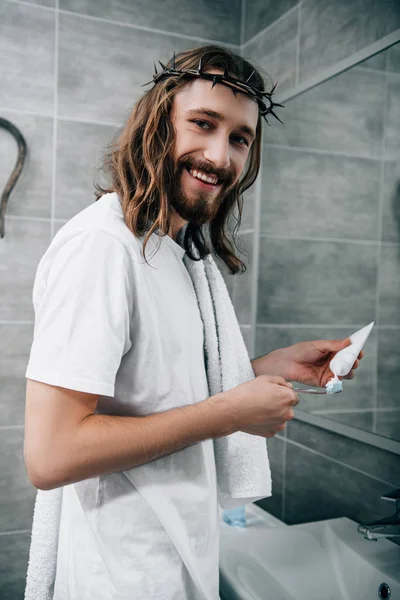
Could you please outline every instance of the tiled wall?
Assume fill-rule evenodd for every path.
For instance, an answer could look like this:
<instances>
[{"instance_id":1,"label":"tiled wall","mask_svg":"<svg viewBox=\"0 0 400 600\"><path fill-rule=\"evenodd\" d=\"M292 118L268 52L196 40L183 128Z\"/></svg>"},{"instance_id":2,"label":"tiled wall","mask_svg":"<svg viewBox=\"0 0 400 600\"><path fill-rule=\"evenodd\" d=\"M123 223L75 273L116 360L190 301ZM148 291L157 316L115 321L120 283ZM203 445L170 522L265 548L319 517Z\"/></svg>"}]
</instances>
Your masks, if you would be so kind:
<instances>
[{"instance_id":1,"label":"tiled wall","mask_svg":"<svg viewBox=\"0 0 400 600\"><path fill-rule=\"evenodd\" d=\"M312 412L400 441L400 408L396 394L400 373L395 360L400 330L400 319L397 307L400 297L399 237L398 218L400 203L399 186L400 135L397 116L400 109L400 42L385 51L312 89L287 103L285 131L271 130L264 151L262 186L260 264L257 347L276 343L277 339L296 340L320 337L344 337L358 327L352 325L375 321L375 329L367 344L362 379L350 382L337 400L316 403L313 398L305 399L301 406ZM280 278L281 271L291 279L290 290ZM270 328L267 323L291 325ZM337 324L328 329L324 323Z\"/></svg>"},{"instance_id":2,"label":"tiled wall","mask_svg":"<svg viewBox=\"0 0 400 600\"><path fill-rule=\"evenodd\" d=\"M375 1L307 0L303 2L255 0L190 1L133 0L129 3L120 1L34 0L27 2L0 0L0 115L16 124L26 137L29 153L25 168L10 199L5 224L5 237L0 240L0 404L1 408L0 519L0 600L22 600L26 570L35 491L27 478L22 454L26 369L33 332L32 286L37 265L57 229L70 217L93 201L93 181L97 176L101 148L114 137L153 69L152 60L167 60L174 51L211 41L242 45L244 56L256 58L272 77L279 76L280 90L298 83L400 26L396 1L385 3L386 14ZM398 457L294 420L288 425L287 436L277 436L268 443L274 478L274 496L264 504L273 513L291 523L345 514L359 520L380 513L379 495L400 483ZM239 245L247 250L248 272L236 278L226 277L248 348L252 347L251 297L254 230L258 218L255 188L246 195ZM4 185L16 158L15 142L8 133L0 129L0 190ZM275 347L290 342L290 331L278 339ZM276 286L273 268L264 270ZM264 237L261 230L261 250L265 252ZM272 157L286 152L277 148ZM287 261L293 255L286 250Z\"/></svg>"},{"instance_id":3,"label":"tiled wall","mask_svg":"<svg viewBox=\"0 0 400 600\"><path fill-rule=\"evenodd\" d=\"M36 491L28 480L23 459L23 429L26 379L25 374L33 333L34 316L32 302L32 288L37 265L58 228L68 219L94 201L93 188L102 147L112 139L143 90L140 86L152 77L154 60L168 61L173 52L210 42L228 43L237 49L240 42L241 0L222 0L216 3L209 0L139 0L110 2L94 0L41 0L26 2L0 0L0 116L9 120L21 130L27 142L28 157L20 179L10 198L5 221L5 236L0 242L0 508L0 600L19 600L23 598L34 501ZM7 131L0 129L0 190L2 190L15 163L17 151L15 141Z\"/></svg>"},{"instance_id":4,"label":"tiled wall","mask_svg":"<svg viewBox=\"0 0 400 600\"><path fill-rule=\"evenodd\" d=\"M395 406L399 395L393 393L399 377L398 346L400 327L398 304L400 284L398 222L398 194L392 194L399 172L398 90L400 81L398 47L390 52L391 75L376 59L340 75L286 103L285 109L275 109L286 125L273 120L265 129L259 203L254 203L253 224L243 236L258 260L256 331L251 328L251 291L243 285L237 313L247 315L246 337L251 351L255 332L255 356L306 339L341 338L374 319L380 325L370 337L358 377L346 384L347 394L334 401L336 408L350 399L354 412L346 423L388 435L388 424L380 423L373 409L381 404ZM294 419L284 433L268 441L275 495L258 503L289 524L343 516L359 521L379 518L393 512L393 507L379 500L382 494L400 486L400 461L398 456ZM400 27L400 4L394 1L383 4L370 0L317 0L289 1L245 0L242 54L263 68L278 83L279 91L290 90L325 71ZM302 407L309 410L316 406L315 399L301 396ZM318 409L326 412L330 406L319 400ZM384 387L391 372L391 393ZM381 144L386 130L386 151ZM377 364L378 342L381 358Z\"/></svg>"}]
</instances>

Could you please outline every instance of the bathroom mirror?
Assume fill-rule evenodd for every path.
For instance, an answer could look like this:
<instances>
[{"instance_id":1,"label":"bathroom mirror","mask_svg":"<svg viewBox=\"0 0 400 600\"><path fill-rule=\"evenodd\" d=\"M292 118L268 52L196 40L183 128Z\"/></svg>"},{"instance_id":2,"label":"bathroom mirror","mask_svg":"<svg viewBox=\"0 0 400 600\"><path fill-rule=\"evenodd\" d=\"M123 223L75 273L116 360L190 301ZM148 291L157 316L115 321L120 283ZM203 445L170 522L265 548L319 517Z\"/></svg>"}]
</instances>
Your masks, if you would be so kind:
<instances>
[{"instance_id":1,"label":"bathroom mirror","mask_svg":"<svg viewBox=\"0 0 400 600\"><path fill-rule=\"evenodd\" d=\"M283 119L286 127L268 129L269 146L278 152L278 146L303 150L304 172L318 162L319 166L310 178L303 177L291 180L292 194L286 182L275 198L297 195L297 201L285 216L277 198L271 200L272 184L266 178L273 179L274 162L272 150L263 162L263 182L261 202L260 236L268 236L268 218L286 220L284 235L314 245L320 241L342 246L339 254L345 277L341 281L340 272L329 273L327 256L327 271L323 275L323 285L340 287L342 298L352 298L351 314L344 316L339 310L339 300L332 299L337 320L333 322L328 309L325 322L320 313L314 312L320 325L314 328L302 323L311 323L299 312L295 340L289 330L281 332L280 346L289 345L298 341L327 337L340 339L375 320L375 326L365 346L365 356L354 381L345 381L343 392L334 396L301 395L297 418L400 454L400 84L400 42L398 41L333 75L298 92L279 96L276 101L284 104ZM297 285L295 292L301 297L304 269L296 284L291 280L298 275L290 270L291 285ZM321 213L321 205L332 207L329 216ZM331 162L325 174L324 160ZM324 194L324 202L320 202L319 194ZM314 249L307 255L312 261ZM268 199L271 206L263 209ZM293 175L288 167L287 178Z\"/></svg>"}]
</instances>

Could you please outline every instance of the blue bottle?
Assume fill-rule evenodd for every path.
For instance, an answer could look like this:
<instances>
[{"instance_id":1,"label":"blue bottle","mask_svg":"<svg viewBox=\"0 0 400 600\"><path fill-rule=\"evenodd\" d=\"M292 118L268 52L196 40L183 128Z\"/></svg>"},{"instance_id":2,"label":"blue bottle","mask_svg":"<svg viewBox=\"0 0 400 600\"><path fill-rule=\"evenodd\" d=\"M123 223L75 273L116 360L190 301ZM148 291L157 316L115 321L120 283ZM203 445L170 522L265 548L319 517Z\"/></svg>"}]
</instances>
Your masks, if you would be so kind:
<instances>
[{"instance_id":1,"label":"blue bottle","mask_svg":"<svg viewBox=\"0 0 400 600\"><path fill-rule=\"evenodd\" d=\"M246 527L245 506L241 506L236 508L224 510L223 513L223 520L228 524L235 527Z\"/></svg>"}]
</instances>

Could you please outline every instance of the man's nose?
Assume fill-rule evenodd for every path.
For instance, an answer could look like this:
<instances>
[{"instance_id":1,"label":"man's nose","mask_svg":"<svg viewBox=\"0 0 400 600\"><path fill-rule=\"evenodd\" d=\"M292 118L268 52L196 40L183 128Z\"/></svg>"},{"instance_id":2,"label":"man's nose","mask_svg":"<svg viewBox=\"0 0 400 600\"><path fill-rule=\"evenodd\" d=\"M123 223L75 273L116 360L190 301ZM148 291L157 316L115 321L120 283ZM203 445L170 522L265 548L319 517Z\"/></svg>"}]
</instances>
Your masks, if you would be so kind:
<instances>
[{"instance_id":1,"label":"man's nose","mask_svg":"<svg viewBox=\"0 0 400 600\"><path fill-rule=\"evenodd\" d=\"M208 162L212 163L219 169L224 169L229 168L230 164L230 146L229 141L223 136L216 136L209 140L208 144L204 151L204 157Z\"/></svg>"}]
</instances>

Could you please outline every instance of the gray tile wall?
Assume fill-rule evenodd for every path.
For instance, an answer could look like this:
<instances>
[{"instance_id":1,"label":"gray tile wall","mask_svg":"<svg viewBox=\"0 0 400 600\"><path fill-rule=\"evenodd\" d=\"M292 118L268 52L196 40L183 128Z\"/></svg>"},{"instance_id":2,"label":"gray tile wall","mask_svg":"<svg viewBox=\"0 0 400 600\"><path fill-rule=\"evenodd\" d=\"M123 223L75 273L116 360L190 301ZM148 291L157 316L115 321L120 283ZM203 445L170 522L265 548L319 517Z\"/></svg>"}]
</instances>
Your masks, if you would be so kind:
<instances>
[{"instance_id":1,"label":"gray tile wall","mask_svg":"<svg viewBox=\"0 0 400 600\"><path fill-rule=\"evenodd\" d=\"M326 430L293 419L288 425L285 436L278 435L267 442L268 447L273 481L273 496L255 503L289 524L308 522L345 516L359 522L366 522L388 516L394 512L392 504L381 500L381 495L400 487L400 463L398 456Z\"/></svg>"},{"instance_id":2,"label":"gray tile wall","mask_svg":"<svg viewBox=\"0 0 400 600\"><path fill-rule=\"evenodd\" d=\"M260 250L253 258L257 263L257 313L246 330L249 352L257 355L303 340L321 338L341 338L374 319L378 325L368 341L359 377L349 383L335 404L301 396L304 409L383 435L398 435L392 409L398 408L399 350L400 327L398 305L400 296L399 181L399 45L286 103L285 109L276 109L285 126L271 118L271 127L264 127L263 161L260 196L254 200L253 245ZM256 503L290 524L343 516L359 521L385 517L393 508L379 499L382 494L400 486L399 456L296 420L289 422L285 433L268 441L273 479L273 497ZM264 0L246 0L242 30L242 54L262 69L285 92L318 75L323 79L326 70L400 27L400 4L394 0L383 5L372 0L312 0L271 2ZM385 407L381 414L373 409ZM236 310L243 315L243 305Z\"/></svg>"},{"instance_id":3,"label":"gray tile wall","mask_svg":"<svg viewBox=\"0 0 400 600\"><path fill-rule=\"evenodd\" d=\"M111 142L142 91L141 85L150 79L154 60L168 61L173 52L209 42L229 43L235 48L240 41L241 0L210 0L170 2L135 0L131 2L106 2L74 0L40 0L28 2L0 0L0 115L15 124L26 138L28 155L23 172L10 198L5 221L5 237L0 240L0 430L0 600L23 600L34 502L36 490L28 480L23 459L23 440L26 370L33 333L34 315L32 303L32 287L38 263L58 228L68 219L94 201L93 180L103 181L98 171L103 147ZM4 187L16 160L16 143L4 129L0 129L0 191ZM244 337L249 327L243 308Z\"/></svg>"},{"instance_id":4,"label":"gray tile wall","mask_svg":"<svg viewBox=\"0 0 400 600\"><path fill-rule=\"evenodd\" d=\"M1 412L0 547L0 596L2 600L23 598L35 491L27 478L22 453L25 392L24 375L33 334L32 287L37 264L60 225L94 200L92 182L97 177L102 147L113 139L140 92L139 86L148 79L153 59L167 60L173 52L208 41L239 43L242 24L242 54L256 61L274 78L278 76L280 89L291 87L313 75L400 25L393 2L377 15L371 2L283 1L245 0L244 20L240 23L242 1L182 2L179 10L159 12L160 2L102 2L71 0L33 0L26 2L0 0L0 114L21 128L30 150L23 173L10 199L5 225L6 235L0 242L2 285L0 289L0 396ZM339 512L356 516L365 505L367 513L381 514L376 498L388 488L399 485L399 475L395 468L397 457L293 420L286 433L268 442L274 481L274 496L264 502L267 509L290 522L323 518ZM292 120L290 128L277 123L266 132L264 151L278 145L282 163L277 162L274 177L287 186L284 165L295 164L291 182L296 186L297 202L307 205L312 184L302 174L305 165L316 179L323 168L325 182L330 170L320 154L295 152L307 131L314 148L324 148L324 139L313 135L312 127L301 128ZM258 217L255 187L246 194L239 243L249 271L235 278L224 273L250 354L253 347L251 287L254 235ZM369 185L364 185L365 194L352 198L344 176L341 185L341 215L351 215L351 199L366 207L362 216L369 242L379 241ZM262 350L292 343L308 332L303 328L280 328L262 321L256 332ZM392 246L382 250L380 271L386 300L381 305L381 319L391 323L396 310L395 295L391 296L394 258ZM261 233L273 218L275 234L284 222L290 187L283 196L271 185L270 215L261 211ZM337 243L335 232L344 221L334 213L329 224L322 216L335 189L330 186L316 212L316 224L330 240L330 253ZM0 128L0 190L4 187L15 160L15 141ZM387 199L383 209L382 241L398 243L396 221L400 213ZM379 100L379 89L374 78L369 97L371 113L368 143L372 146L382 128L380 111L373 111ZM351 159L355 178L372 177L374 154ZM392 351L393 361L382 365L381 370L395 370L396 356L394 349L396 330L379 330L379 342ZM318 469L328 470L332 486L317 487L311 474ZM337 487L337 479L349 480L357 474L347 499L331 489ZM396 175L396 163L388 161L385 182L387 198ZM341 161L341 136L350 136L354 145L359 138L347 129L336 136L338 153L331 160ZM400 144L394 127L388 132L386 147L397 153ZM365 362L375 360L377 335L370 340ZM344 238L357 237L359 230L346 218ZM307 248L298 240L304 256L316 256L317 239ZM269 241L278 261L283 240L277 236ZM310 105L302 106L299 98L297 110L302 112L302 120L311 122ZM389 102L388 113L395 123L399 107ZM361 391L352 388L352 402L361 404ZM322 27L328 16L338 22L327 31ZM390 418L375 425L389 432ZM284 109L285 121L290 118L292 104ZM361 303L367 313L370 300L366 296ZM365 244L356 248L362 261ZM365 391L375 384L365 377ZM306 220L299 225L308 236ZM273 254L264 254L274 267ZM365 27L356 17L362 11ZM318 493L321 503L309 501ZM331 122L330 142L336 129ZM329 325L329 319L312 321ZM300 206L291 207L301 217ZM269 155L272 161L279 153L273 151ZM291 235L298 235L297 227L292 227ZM373 267L367 277L375 278ZM330 510L321 513L324 503ZM358 83L362 91L362 71ZM350 167L342 159L342 169ZM322 103L316 92L315 102ZM328 335L328 327L320 333Z\"/></svg>"}]
</instances>

